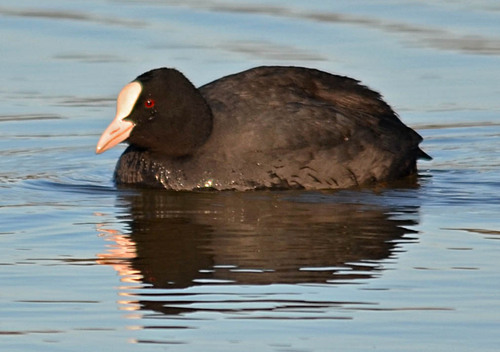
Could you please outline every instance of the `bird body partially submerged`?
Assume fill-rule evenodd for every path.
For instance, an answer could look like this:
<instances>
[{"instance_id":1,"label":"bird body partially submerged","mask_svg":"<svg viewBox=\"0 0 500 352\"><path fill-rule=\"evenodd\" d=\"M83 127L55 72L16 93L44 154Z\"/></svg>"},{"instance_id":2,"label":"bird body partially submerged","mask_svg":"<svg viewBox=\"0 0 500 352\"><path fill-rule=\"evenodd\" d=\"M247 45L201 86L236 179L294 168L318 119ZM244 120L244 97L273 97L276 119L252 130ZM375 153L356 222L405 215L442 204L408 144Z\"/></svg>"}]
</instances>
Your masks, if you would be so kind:
<instances>
[{"instance_id":1,"label":"bird body partially submerged","mask_svg":"<svg viewBox=\"0 0 500 352\"><path fill-rule=\"evenodd\" d=\"M394 180L416 173L416 159L429 157L418 146L422 139L415 131L403 124L388 104L376 93L353 79L307 68L270 66L256 68L222 78L197 89L178 71L164 68L147 72L128 85L120 95L137 84L142 88L129 96L126 104L134 106L127 116L118 115L102 137L97 148L98 153L104 151L109 140L117 144L116 132L124 121L126 131L122 136L130 145L119 160L115 172L115 179L118 184L131 184L166 188L176 190L190 190L203 188L244 190L266 188L332 189L366 185Z\"/></svg>"}]
</instances>

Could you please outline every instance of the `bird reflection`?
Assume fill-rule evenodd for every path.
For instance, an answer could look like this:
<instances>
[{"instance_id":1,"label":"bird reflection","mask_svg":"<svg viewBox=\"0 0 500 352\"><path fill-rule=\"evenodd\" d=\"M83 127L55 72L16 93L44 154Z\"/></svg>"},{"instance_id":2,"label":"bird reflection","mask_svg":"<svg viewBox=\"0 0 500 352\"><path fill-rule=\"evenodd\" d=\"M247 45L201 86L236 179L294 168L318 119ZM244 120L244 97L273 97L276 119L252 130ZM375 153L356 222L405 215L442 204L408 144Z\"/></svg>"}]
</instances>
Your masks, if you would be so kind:
<instances>
[{"instance_id":1,"label":"bird reflection","mask_svg":"<svg viewBox=\"0 0 500 352\"><path fill-rule=\"evenodd\" d=\"M120 217L126 224L124 233L103 227L99 229L108 242L107 251L99 255L98 263L113 266L124 282L135 283L142 288L177 289L206 284L240 284L248 285L312 283L345 283L353 280L373 277L381 273L381 261L391 257L398 249L398 242L412 240L410 227L418 222L418 206L409 204L394 210L395 206L363 201L363 195L356 197L341 197L342 193L258 192L241 193L235 192L171 192L145 189L119 195L118 202L123 211ZM162 311L167 308L159 302L149 302L149 309ZM399 212L406 215L397 217L390 215Z\"/></svg>"}]
</instances>

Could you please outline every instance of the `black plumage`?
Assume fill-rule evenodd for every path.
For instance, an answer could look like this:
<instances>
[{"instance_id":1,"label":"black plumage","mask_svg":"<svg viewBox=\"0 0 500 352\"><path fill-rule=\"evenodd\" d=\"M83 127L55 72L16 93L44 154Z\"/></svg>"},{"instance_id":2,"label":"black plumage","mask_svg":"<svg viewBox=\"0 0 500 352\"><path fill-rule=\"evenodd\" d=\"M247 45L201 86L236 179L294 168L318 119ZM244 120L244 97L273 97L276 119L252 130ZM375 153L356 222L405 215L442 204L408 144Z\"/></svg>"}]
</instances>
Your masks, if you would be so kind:
<instances>
[{"instance_id":1,"label":"black plumage","mask_svg":"<svg viewBox=\"0 0 500 352\"><path fill-rule=\"evenodd\" d=\"M114 175L116 183L161 187L176 190L189 190L203 188L245 190L267 188L279 188L328 189L367 185L399 179L416 173L416 159L431 158L418 147L422 139L415 131L403 124L391 107L382 100L381 96L353 79L307 68L267 66L255 68L219 79L197 89L177 70L164 68L152 70L136 78L142 88L132 111L125 119L135 124L127 140L130 145L119 159Z\"/></svg>"}]
</instances>

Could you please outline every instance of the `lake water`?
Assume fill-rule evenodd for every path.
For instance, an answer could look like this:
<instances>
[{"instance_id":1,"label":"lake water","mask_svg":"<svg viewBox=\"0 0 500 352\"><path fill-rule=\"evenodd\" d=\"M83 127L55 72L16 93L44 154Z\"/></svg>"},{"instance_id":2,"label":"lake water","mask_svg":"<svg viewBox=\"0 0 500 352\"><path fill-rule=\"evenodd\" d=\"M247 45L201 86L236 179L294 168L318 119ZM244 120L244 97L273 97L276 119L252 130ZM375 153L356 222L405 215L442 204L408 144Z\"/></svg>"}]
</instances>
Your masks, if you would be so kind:
<instances>
[{"instance_id":1,"label":"lake water","mask_svg":"<svg viewBox=\"0 0 500 352\"><path fill-rule=\"evenodd\" d=\"M18 0L0 4L0 225L0 351L330 351L498 351L500 320L500 7L496 1L275 1L135 1L129 0L52 1ZM178 67L197 85L262 63L309 66L358 78L383 94L405 122L426 138L421 147L435 159L421 162L418 186L320 192L180 193L116 189L110 178L123 146L98 156L93 153L97 139L114 115L115 99L121 87L141 73L156 66Z\"/></svg>"}]
</instances>

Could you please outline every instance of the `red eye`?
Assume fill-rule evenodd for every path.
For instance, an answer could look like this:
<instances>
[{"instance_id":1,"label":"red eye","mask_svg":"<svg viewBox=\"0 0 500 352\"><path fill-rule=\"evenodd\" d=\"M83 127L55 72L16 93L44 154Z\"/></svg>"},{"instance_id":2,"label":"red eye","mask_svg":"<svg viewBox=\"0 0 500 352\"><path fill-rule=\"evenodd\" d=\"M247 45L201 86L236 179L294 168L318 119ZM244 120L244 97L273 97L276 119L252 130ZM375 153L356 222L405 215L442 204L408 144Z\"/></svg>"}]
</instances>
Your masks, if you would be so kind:
<instances>
[{"instance_id":1,"label":"red eye","mask_svg":"<svg viewBox=\"0 0 500 352\"><path fill-rule=\"evenodd\" d=\"M155 105L155 101L152 99L147 99L144 104L145 107L149 109L149 108L153 108Z\"/></svg>"}]
</instances>

